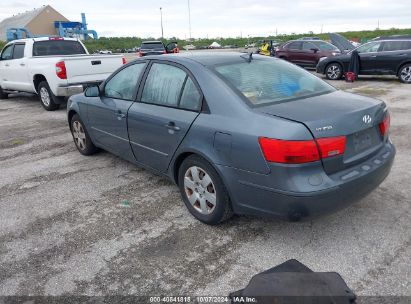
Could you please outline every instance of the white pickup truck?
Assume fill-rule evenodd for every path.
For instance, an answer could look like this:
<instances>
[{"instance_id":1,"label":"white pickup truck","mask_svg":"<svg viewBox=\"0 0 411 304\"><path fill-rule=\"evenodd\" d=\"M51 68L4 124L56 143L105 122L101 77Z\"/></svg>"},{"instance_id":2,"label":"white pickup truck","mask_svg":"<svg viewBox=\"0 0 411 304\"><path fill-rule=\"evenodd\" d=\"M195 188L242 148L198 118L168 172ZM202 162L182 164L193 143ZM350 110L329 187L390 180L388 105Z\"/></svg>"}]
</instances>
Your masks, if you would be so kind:
<instances>
[{"instance_id":1,"label":"white pickup truck","mask_svg":"<svg viewBox=\"0 0 411 304\"><path fill-rule=\"evenodd\" d=\"M0 57L0 99L7 98L10 93L19 92L25 92L38 94L42 105L45 109L50 111L58 109L65 97L82 92L84 87L88 83L102 82L113 72L125 63L125 58L121 55L90 55L84 45L79 40L71 38L44 37L42 38L32 38L16 40L9 43L3 48Z\"/></svg>"}]
</instances>

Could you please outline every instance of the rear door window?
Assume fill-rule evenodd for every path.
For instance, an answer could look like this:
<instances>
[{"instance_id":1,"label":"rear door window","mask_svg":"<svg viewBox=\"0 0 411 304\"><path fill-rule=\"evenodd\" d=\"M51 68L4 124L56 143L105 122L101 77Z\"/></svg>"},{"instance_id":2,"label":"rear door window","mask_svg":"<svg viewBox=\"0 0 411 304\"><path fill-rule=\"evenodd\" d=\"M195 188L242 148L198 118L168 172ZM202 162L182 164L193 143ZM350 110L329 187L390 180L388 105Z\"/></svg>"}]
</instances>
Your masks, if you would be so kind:
<instances>
[{"instance_id":1,"label":"rear door window","mask_svg":"<svg viewBox=\"0 0 411 304\"><path fill-rule=\"evenodd\" d=\"M33 49L33 56L48 56L69 55L77 55L86 54L86 52L82 45L78 41L68 40L46 40L44 41L38 41L34 42Z\"/></svg>"},{"instance_id":2,"label":"rear door window","mask_svg":"<svg viewBox=\"0 0 411 304\"><path fill-rule=\"evenodd\" d=\"M24 57L24 54L25 44L15 44L13 55L13 59L20 59Z\"/></svg>"},{"instance_id":3,"label":"rear door window","mask_svg":"<svg viewBox=\"0 0 411 304\"><path fill-rule=\"evenodd\" d=\"M178 106L182 89L186 79L187 75L183 70L175 66L167 64L153 63L145 83L141 99L142 102L167 106L176 107Z\"/></svg>"},{"instance_id":4,"label":"rear door window","mask_svg":"<svg viewBox=\"0 0 411 304\"><path fill-rule=\"evenodd\" d=\"M161 43L144 43L141 45L141 49L147 49L151 50L158 49L164 49L164 45Z\"/></svg>"},{"instance_id":5,"label":"rear door window","mask_svg":"<svg viewBox=\"0 0 411 304\"><path fill-rule=\"evenodd\" d=\"M317 49L319 48L312 43L310 42L303 42L302 47L302 49L306 51L310 51L315 48L316 49Z\"/></svg>"},{"instance_id":6,"label":"rear door window","mask_svg":"<svg viewBox=\"0 0 411 304\"><path fill-rule=\"evenodd\" d=\"M386 41L383 46L382 51L397 51L411 49L411 41Z\"/></svg>"},{"instance_id":7,"label":"rear door window","mask_svg":"<svg viewBox=\"0 0 411 304\"><path fill-rule=\"evenodd\" d=\"M133 100L137 89L137 83L140 76L145 67L145 63L138 63L127 67L121 70L109 80L105 86L104 91L104 95L111 98L129 100Z\"/></svg>"},{"instance_id":8,"label":"rear door window","mask_svg":"<svg viewBox=\"0 0 411 304\"><path fill-rule=\"evenodd\" d=\"M10 45L6 47L5 47L1 55L1 59L4 60L8 60L12 59L13 53L13 49L14 45L12 45L14 44Z\"/></svg>"}]
</instances>

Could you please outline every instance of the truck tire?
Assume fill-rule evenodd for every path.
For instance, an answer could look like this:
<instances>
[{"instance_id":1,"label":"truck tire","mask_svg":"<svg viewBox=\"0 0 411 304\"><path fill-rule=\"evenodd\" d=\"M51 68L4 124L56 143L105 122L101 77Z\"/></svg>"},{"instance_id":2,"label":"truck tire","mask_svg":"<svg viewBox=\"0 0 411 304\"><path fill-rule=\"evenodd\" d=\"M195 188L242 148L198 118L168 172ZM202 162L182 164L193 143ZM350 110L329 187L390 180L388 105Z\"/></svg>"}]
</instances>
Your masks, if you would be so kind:
<instances>
[{"instance_id":1,"label":"truck tire","mask_svg":"<svg viewBox=\"0 0 411 304\"><path fill-rule=\"evenodd\" d=\"M7 99L8 98L8 94L3 91L1 87L0 88L0 99Z\"/></svg>"},{"instance_id":2,"label":"truck tire","mask_svg":"<svg viewBox=\"0 0 411 304\"><path fill-rule=\"evenodd\" d=\"M39 83L37 92L41 103L44 108L48 111L53 111L59 109L60 105L60 101L52 92L47 82L48 81L43 81Z\"/></svg>"}]
</instances>

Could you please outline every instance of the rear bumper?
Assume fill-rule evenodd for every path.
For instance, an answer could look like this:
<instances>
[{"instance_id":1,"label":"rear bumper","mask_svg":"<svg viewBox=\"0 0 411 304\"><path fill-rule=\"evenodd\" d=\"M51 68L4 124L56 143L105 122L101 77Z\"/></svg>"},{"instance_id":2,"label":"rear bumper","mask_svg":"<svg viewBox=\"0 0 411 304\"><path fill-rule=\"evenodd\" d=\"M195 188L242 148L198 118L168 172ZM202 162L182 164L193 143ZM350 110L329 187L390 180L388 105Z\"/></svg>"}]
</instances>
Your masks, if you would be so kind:
<instances>
[{"instance_id":1,"label":"rear bumper","mask_svg":"<svg viewBox=\"0 0 411 304\"><path fill-rule=\"evenodd\" d=\"M85 90L84 89L83 85L71 85L67 86L61 86L57 88L56 96L68 97L77 94L81 93Z\"/></svg>"},{"instance_id":2,"label":"rear bumper","mask_svg":"<svg viewBox=\"0 0 411 304\"><path fill-rule=\"evenodd\" d=\"M276 218L293 221L313 218L340 210L366 196L382 182L390 172L395 156L395 147L389 143L378 154L363 163L332 176L312 174L296 178L285 175L284 178L291 188L301 183L299 187L308 190L299 192L273 188L269 186L270 180L274 177L272 173L262 178L261 174L257 177L248 171L248 179L243 173L239 173L234 169L218 168L228 175L231 182L226 180L232 201L234 211L239 214L253 215ZM320 182L327 187L315 192L315 190Z\"/></svg>"}]
</instances>

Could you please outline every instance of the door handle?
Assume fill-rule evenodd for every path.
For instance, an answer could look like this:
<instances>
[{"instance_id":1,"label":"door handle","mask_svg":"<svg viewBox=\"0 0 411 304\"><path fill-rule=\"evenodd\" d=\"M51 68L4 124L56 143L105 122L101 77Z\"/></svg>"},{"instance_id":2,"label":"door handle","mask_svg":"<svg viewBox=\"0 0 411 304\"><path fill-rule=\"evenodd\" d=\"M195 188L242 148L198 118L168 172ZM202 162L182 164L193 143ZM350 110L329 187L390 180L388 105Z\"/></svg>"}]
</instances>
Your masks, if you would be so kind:
<instances>
[{"instance_id":1,"label":"door handle","mask_svg":"<svg viewBox=\"0 0 411 304\"><path fill-rule=\"evenodd\" d=\"M25 65L25 63L20 63L20 66L24 67Z\"/></svg>"},{"instance_id":2,"label":"door handle","mask_svg":"<svg viewBox=\"0 0 411 304\"><path fill-rule=\"evenodd\" d=\"M9 67L9 64L7 63L4 65L7 67Z\"/></svg>"},{"instance_id":3,"label":"door handle","mask_svg":"<svg viewBox=\"0 0 411 304\"><path fill-rule=\"evenodd\" d=\"M180 131L180 127L176 126L174 122L169 122L169 123L165 125L165 127L171 130L176 131Z\"/></svg>"},{"instance_id":4,"label":"door handle","mask_svg":"<svg viewBox=\"0 0 411 304\"><path fill-rule=\"evenodd\" d=\"M125 114L120 111L122 110L118 110L116 113L117 117L120 119L124 118L127 116Z\"/></svg>"},{"instance_id":5,"label":"door handle","mask_svg":"<svg viewBox=\"0 0 411 304\"><path fill-rule=\"evenodd\" d=\"M378 55L372 55L369 57L374 58L378 57L376 56Z\"/></svg>"}]
</instances>

